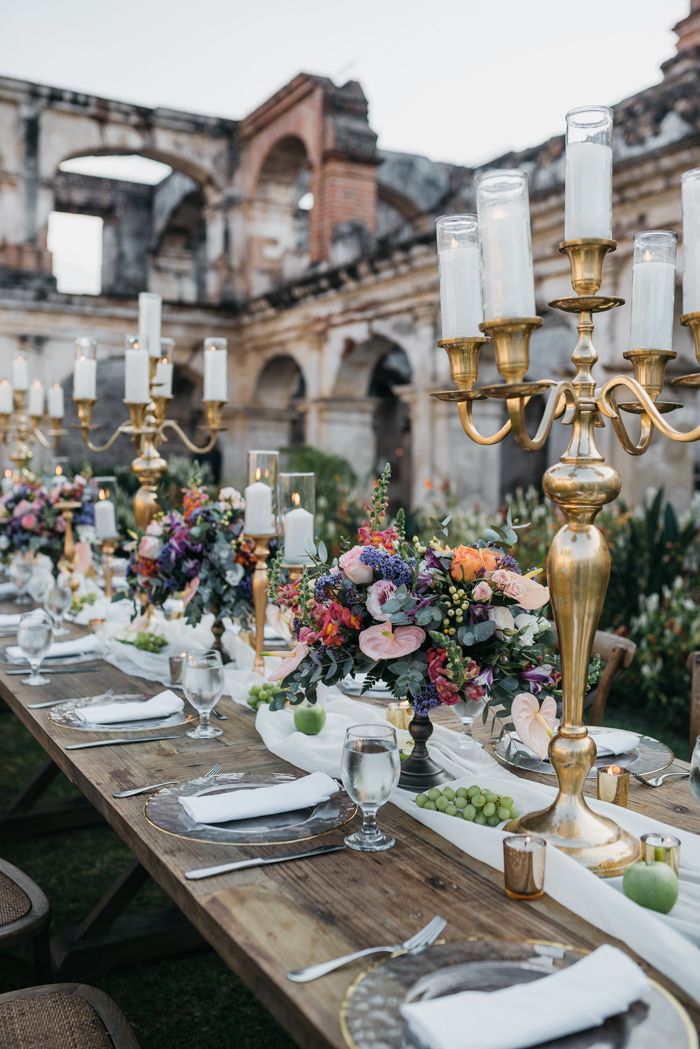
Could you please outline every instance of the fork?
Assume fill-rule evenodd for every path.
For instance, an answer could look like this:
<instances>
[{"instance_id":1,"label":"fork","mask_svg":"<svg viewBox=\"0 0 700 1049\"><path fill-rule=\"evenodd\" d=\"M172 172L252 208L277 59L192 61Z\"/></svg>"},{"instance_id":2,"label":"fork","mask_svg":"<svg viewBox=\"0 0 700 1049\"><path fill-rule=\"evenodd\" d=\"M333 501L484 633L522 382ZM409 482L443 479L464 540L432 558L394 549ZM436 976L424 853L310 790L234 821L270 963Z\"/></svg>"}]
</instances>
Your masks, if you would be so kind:
<instances>
[{"instance_id":1,"label":"fork","mask_svg":"<svg viewBox=\"0 0 700 1049\"><path fill-rule=\"evenodd\" d=\"M368 948L318 964L295 970L290 971L286 974L289 980L302 983L312 981L355 961L376 953L388 953L393 954L399 952L415 953L433 944L447 924L446 920L440 916L435 916L426 926L406 941L397 945L372 947Z\"/></svg>"},{"instance_id":2,"label":"fork","mask_svg":"<svg viewBox=\"0 0 700 1049\"><path fill-rule=\"evenodd\" d=\"M113 793L111 797L121 799L128 798L149 792L155 789L180 782L178 778L177 780L160 782ZM208 772L198 779L205 780L215 778L222 770L222 766L216 762Z\"/></svg>"},{"instance_id":3,"label":"fork","mask_svg":"<svg viewBox=\"0 0 700 1049\"><path fill-rule=\"evenodd\" d=\"M667 773L651 778L646 778L631 770L630 771L633 777L639 782L647 786L654 788L661 786L668 778L687 778L691 775L689 771L680 771Z\"/></svg>"}]
</instances>

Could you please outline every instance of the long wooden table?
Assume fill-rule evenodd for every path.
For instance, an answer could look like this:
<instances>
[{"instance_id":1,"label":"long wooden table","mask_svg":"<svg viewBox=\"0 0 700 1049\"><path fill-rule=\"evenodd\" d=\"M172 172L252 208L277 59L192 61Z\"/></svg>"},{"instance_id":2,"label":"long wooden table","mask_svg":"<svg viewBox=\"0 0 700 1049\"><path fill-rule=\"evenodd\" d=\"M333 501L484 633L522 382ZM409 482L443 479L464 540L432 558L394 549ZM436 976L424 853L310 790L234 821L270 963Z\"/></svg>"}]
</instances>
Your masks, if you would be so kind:
<instances>
[{"instance_id":1,"label":"long wooden table","mask_svg":"<svg viewBox=\"0 0 700 1049\"><path fill-rule=\"evenodd\" d=\"M267 751L256 734L253 714L227 699L221 701L223 736L209 742L183 739L70 752L64 745L94 736L53 726L44 711L29 711L27 704L45 699L86 695L109 688L153 694L157 687L106 665L98 674L57 675L49 687L31 688L0 671L0 695L52 759L93 805L200 933L301 1047L338 1049L344 1045L338 1014L348 986L360 972L357 965L305 986L286 980L286 970L377 943L402 941L439 912L449 921L444 937L452 942L471 937L518 939L539 938L589 949L611 939L548 897L533 903L514 902L504 896L501 874L475 860L391 805L381 812L381 824L396 837L397 846L384 854L362 854L348 850L309 860L242 871L202 881L187 882L185 870L277 850L194 843L162 833L144 819L144 796L118 801L111 792L176 777L190 778L220 761L225 772L258 770L289 771L290 767ZM700 814L684 781L653 790L633 783L630 806L685 829L700 833ZM697 1027L700 1023L700 1010L663 977L651 970L656 979L670 987L685 1003Z\"/></svg>"}]
</instances>

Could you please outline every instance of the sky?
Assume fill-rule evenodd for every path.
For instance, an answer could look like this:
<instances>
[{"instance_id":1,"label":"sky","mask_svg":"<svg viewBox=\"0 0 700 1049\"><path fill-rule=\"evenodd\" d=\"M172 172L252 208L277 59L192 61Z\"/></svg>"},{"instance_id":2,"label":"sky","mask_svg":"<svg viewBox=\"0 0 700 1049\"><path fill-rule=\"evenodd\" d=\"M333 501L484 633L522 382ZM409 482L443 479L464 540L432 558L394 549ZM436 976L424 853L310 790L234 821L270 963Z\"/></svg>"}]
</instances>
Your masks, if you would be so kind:
<instances>
[{"instance_id":1,"label":"sky","mask_svg":"<svg viewBox=\"0 0 700 1049\"><path fill-rule=\"evenodd\" d=\"M613 103L659 79L659 64L674 53L673 24L687 13L690 0L588 0L585 5L569 0L290 0L120 0L116 4L89 0L0 0L0 74L56 85L153 106L158 105L235 118L243 117L301 70L326 75L340 83L353 78L361 81L370 103L370 120L382 148L416 153L467 165L536 143L563 130L565 111L581 104Z\"/></svg>"}]
</instances>

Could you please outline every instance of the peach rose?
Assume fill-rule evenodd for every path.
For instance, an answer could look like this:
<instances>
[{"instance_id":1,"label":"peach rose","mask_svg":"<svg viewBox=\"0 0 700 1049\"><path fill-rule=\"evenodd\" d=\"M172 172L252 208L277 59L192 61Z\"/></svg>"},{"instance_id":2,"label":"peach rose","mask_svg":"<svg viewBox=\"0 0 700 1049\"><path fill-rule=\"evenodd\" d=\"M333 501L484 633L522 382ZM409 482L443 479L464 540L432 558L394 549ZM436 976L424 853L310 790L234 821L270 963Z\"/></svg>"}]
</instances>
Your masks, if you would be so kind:
<instances>
[{"instance_id":1,"label":"peach rose","mask_svg":"<svg viewBox=\"0 0 700 1049\"><path fill-rule=\"evenodd\" d=\"M454 549L451 567L451 577L460 582L471 582L481 573L488 575L496 569L501 559L500 553L487 547L481 548L459 546Z\"/></svg>"},{"instance_id":2,"label":"peach rose","mask_svg":"<svg viewBox=\"0 0 700 1049\"><path fill-rule=\"evenodd\" d=\"M339 558L339 566L348 579L353 583L358 584L363 584L370 583L373 578L373 571L371 567L363 563L360 558L366 547L357 545L351 548Z\"/></svg>"},{"instance_id":3,"label":"peach rose","mask_svg":"<svg viewBox=\"0 0 700 1049\"><path fill-rule=\"evenodd\" d=\"M362 652L369 658L375 661L400 658L410 654L420 648L426 637L425 631L421 627L399 626L393 630L388 623L379 623L362 631L359 635L359 646Z\"/></svg>"},{"instance_id":4,"label":"peach rose","mask_svg":"<svg viewBox=\"0 0 700 1049\"><path fill-rule=\"evenodd\" d=\"M138 555L144 559L153 560L157 559L162 549L162 544L159 537L146 534L141 539L138 550Z\"/></svg>"},{"instance_id":5,"label":"peach rose","mask_svg":"<svg viewBox=\"0 0 700 1049\"><path fill-rule=\"evenodd\" d=\"M536 582L533 578L520 575L513 571L501 569L493 572L490 582L504 594L512 599L523 609L529 611L539 609L549 601L549 592L548 588Z\"/></svg>"}]
</instances>

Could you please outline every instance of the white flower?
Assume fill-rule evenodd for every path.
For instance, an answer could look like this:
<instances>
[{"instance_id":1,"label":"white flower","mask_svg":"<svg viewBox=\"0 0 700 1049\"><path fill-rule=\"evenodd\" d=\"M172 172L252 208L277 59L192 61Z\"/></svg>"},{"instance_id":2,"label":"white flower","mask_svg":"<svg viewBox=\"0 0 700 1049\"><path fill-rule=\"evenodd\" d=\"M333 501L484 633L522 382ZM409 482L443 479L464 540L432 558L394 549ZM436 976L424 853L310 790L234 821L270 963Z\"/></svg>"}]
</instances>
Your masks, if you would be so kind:
<instances>
[{"instance_id":1,"label":"white flower","mask_svg":"<svg viewBox=\"0 0 700 1049\"><path fill-rule=\"evenodd\" d=\"M515 621L513 616L509 609L505 606L494 606L488 610L489 619L494 621L497 625L496 636L503 640L505 630L515 630Z\"/></svg>"},{"instance_id":2,"label":"white flower","mask_svg":"<svg viewBox=\"0 0 700 1049\"><path fill-rule=\"evenodd\" d=\"M218 501L230 503L234 509L245 509L245 499L238 490L231 486L220 489Z\"/></svg>"},{"instance_id":3,"label":"white flower","mask_svg":"<svg viewBox=\"0 0 700 1049\"><path fill-rule=\"evenodd\" d=\"M519 631L518 644L522 647L527 647L533 645L538 635L549 629L549 624L546 618L525 613L521 613L515 617L514 622L515 628Z\"/></svg>"}]
</instances>

